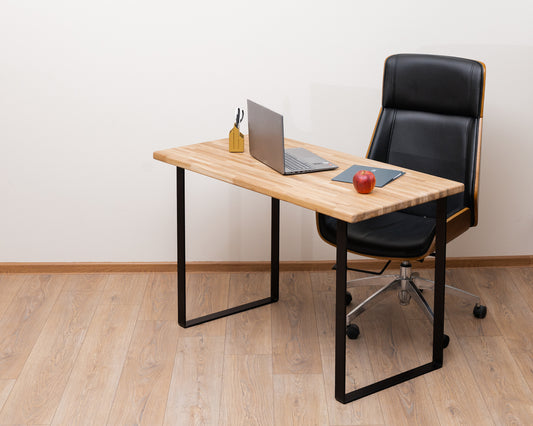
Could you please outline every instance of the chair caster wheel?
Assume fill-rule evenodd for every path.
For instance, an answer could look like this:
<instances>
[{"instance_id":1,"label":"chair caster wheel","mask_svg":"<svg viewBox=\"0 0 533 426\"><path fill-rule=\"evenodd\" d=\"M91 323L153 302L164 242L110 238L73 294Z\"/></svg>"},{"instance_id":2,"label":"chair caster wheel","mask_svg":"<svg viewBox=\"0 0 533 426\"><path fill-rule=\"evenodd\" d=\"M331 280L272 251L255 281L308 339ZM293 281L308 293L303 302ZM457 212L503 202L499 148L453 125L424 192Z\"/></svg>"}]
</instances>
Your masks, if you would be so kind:
<instances>
[{"instance_id":1,"label":"chair caster wheel","mask_svg":"<svg viewBox=\"0 0 533 426\"><path fill-rule=\"evenodd\" d=\"M351 303L352 299L352 297L351 293L347 292L346 291L345 300L345 306L347 306Z\"/></svg>"},{"instance_id":2,"label":"chair caster wheel","mask_svg":"<svg viewBox=\"0 0 533 426\"><path fill-rule=\"evenodd\" d=\"M450 339L448 335L444 334L443 343L443 348L447 348L450 342Z\"/></svg>"},{"instance_id":3,"label":"chair caster wheel","mask_svg":"<svg viewBox=\"0 0 533 426\"><path fill-rule=\"evenodd\" d=\"M487 313L487 309L486 306L482 305L476 304L473 310L473 315L477 318L481 318L479 319L485 318Z\"/></svg>"},{"instance_id":4,"label":"chair caster wheel","mask_svg":"<svg viewBox=\"0 0 533 426\"><path fill-rule=\"evenodd\" d=\"M347 337L353 340L357 339L360 333L359 327L355 324L349 324L346 329L346 333Z\"/></svg>"}]
</instances>

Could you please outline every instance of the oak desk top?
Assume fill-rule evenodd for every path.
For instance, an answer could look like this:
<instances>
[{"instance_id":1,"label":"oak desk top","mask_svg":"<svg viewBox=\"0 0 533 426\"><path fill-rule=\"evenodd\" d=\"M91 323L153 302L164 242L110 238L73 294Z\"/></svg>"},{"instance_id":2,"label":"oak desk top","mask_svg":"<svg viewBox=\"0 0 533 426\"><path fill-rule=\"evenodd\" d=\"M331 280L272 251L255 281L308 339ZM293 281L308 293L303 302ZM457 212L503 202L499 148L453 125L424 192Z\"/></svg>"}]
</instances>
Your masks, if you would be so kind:
<instances>
[{"instance_id":1,"label":"oak desk top","mask_svg":"<svg viewBox=\"0 0 533 426\"><path fill-rule=\"evenodd\" d=\"M245 153L230 153L228 149L228 139L224 139L156 151L153 155L154 159L257 192L352 223L378 216L394 211L462 192L465 186L461 183L351 155L285 138L285 148L304 147L340 167L334 170L287 176L282 175L249 155L248 140L246 136L245 141ZM331 179L354 164L403 170L405 174L382 188L376 188L369 194L358 194L352 184L333 181Z\"/></svg>"}]
</instances>

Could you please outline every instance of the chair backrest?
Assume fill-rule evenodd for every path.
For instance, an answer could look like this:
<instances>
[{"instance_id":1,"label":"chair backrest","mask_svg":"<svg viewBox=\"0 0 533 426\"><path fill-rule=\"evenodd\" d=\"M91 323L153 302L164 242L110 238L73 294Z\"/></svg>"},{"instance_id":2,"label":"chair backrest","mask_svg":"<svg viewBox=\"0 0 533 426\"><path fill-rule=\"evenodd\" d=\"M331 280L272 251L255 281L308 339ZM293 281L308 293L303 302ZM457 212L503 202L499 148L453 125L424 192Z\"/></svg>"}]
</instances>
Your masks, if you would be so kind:
<instances>
[{"instance_id":1,"label":"chair backrest","mask_svg":"<svg viewBox=\"0 0 533 426\"><path fill-rule=\"evenodd\" d=\"M480 62L454 57L414 54L401 54L389 57L385 62L382 107L367 155L370 158L465 183L465 193L450 197L448 204L448 217L464 208L471 209L471 227L477 223L477 194L485 77L485 66ZM410 213L434 217L435 211L432 202L409 209Z\"/></svg>"}]
</instances>

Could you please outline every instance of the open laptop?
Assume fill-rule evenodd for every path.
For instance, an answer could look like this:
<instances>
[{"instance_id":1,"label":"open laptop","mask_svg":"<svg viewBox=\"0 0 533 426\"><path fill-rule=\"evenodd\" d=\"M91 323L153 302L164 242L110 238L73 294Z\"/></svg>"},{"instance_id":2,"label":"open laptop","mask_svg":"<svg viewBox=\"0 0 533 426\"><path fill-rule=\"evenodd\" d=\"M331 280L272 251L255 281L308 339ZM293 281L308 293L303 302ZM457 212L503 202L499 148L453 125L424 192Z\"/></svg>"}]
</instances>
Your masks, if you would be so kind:
<instances>
[{"instance_id":1,"label":"open laptop","mask_svg":"<svg viewBox=\"0 0 533 426\"><path fill-rule=\"evenodd\" d=\"M284 148L284 137L283 116L250 100L247 100L248 118L249 140L250 154L255 158L282 174L287 175L315 172L335 169L339 167L304 148Z\"/></svg>"}]
</instances>

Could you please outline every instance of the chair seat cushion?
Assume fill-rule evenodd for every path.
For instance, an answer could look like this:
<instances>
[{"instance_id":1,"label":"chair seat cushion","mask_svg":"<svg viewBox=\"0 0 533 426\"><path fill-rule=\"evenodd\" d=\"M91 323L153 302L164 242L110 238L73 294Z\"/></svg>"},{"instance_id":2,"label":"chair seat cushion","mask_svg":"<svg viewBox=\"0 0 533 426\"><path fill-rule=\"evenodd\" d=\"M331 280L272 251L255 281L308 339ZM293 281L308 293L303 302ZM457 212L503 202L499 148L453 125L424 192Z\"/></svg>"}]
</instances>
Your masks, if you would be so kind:
<instances>
[{"instance_id":1,"label":"chair seat cushion","mask_svg":"<svg viewBox=\"0 0 533 426\"><path fill-rule=\"evenodd\" d=\"M347 246L350 251L366 255L379 257L404 259L421 257L425 255L429 249L435 234L435 219L406 213L402 211L398 211L353 224L348 223L348 239ZM328 216L319 214L319 228L323 238L334 244L336 240L336 228L337 220Z\"/></svg>"}]
</instances>

